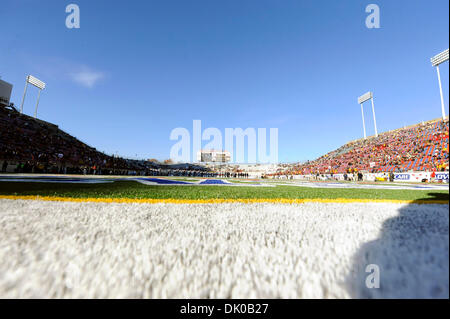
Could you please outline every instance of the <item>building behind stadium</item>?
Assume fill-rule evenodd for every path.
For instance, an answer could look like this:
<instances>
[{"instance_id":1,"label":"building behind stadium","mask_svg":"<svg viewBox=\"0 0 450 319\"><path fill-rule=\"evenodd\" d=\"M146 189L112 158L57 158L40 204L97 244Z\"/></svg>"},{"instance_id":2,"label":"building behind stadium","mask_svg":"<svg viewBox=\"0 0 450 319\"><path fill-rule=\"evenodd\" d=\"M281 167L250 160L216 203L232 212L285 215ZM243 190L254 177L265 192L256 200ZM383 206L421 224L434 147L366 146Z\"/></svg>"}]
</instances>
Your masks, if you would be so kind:
<instances>
[{"instance_id":1,"label":"building behind stadium","mask_svg":"<svg viewBox=\"0 0 450 319\"><path fill-rule=\"evenodd\" d=\"M197 154L197 160L198 162L207 163L227 163L231 160L231 156L230 152L226 151L210 150L199 150Z\"/></svg>"}]
</instances>

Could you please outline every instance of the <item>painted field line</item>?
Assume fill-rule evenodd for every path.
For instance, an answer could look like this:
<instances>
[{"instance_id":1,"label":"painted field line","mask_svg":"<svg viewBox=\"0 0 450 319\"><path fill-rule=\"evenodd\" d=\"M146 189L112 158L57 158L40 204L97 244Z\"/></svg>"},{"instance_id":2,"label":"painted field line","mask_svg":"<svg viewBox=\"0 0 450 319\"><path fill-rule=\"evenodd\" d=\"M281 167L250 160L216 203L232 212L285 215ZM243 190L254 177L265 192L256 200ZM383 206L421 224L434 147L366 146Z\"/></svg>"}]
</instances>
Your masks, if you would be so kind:
<instances>
[{"instance_id":1,"label":"painted field line","mask_svg":"<svg viewBox=\"0 0 450 319\"><path fill-rule=\"evenodd\" d=\"M406 204L449 204L449 200L401 200L379 199L349 199L345 198L327 199L318 198L306 199L271 198L260 198L248 199L244 198L240 199L144 199L122 198L83 198L65 197L43 196L29 195L25 196L7 195L0 195L0 199L17 200L30 200L45 201L68 202L85 202L108 203L131 203L154 204L166 203L169 204L211 204L234 203L243 203L245 204L260 203L293 204L314 203L383 203Z\"/></svg>"}]
</instances>

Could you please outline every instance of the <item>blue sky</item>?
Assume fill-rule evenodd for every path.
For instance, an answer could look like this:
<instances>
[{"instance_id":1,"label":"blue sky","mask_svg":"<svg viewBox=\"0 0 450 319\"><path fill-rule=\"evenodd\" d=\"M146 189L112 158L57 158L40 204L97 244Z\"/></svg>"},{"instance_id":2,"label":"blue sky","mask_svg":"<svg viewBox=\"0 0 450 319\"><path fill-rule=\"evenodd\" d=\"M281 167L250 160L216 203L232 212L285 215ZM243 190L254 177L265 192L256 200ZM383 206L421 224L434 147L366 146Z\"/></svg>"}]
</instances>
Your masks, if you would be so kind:
<instances>
[{"instance_id":1,"label":"blue sky","mask_svg":"<svg viewBox=\"0 0 450 319\"><path fill-rule=\"evenodd\" d=\"M46 82L48 86L41 96L39 117L60 126L64 130L102 151L132 157L166 159L174 142L169 140L170 131L178 126L192 130L193 119L202 120L202 127L232 128L241 127L267 128L279 128L279 160L286 162L312 159L362 136L361 112L356 98L371 89L374 93L378 128L380 132L440 117L440 99L436 72L429 61L432 56L449 47L449 2L445 0L415 1L342 0L338 1L191 0L170 1L62 1L3 0L0 13L2 48L0 52L0 77L14 85L11 101L20 106L26 75L32 74ZM369 29L365 27L366 7L371 2L380 6L381 29ZM65 7L71 3L79 4L81 14L81 29L67 29ZM441 68L447 115L448 111L449 67L447 62ZM33 114L37 90L30 89L24 106L26 114ZM365 114L369 136L374 133L371 110L368 103Z\"/></svg>"}]
</instances>

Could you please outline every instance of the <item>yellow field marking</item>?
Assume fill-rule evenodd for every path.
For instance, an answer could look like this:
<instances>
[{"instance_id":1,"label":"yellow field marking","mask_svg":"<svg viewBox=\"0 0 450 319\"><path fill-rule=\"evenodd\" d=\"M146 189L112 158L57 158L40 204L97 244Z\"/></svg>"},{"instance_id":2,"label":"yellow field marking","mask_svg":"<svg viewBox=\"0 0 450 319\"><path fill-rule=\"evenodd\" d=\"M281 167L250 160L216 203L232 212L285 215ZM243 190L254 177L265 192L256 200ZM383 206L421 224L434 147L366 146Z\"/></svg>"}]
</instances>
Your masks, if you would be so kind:
<instances>
[{"instance_id":1,"label":"yellow field marking","mask_svg":"<svg viewBox=\"0 0 450 319\"><path fill-rule=\"evenodd\" d=\"M265 198L259 199L196 199L192 200L186 199L143 199L121 198L81 198L65 197L43 196L30 195L26 196L4 195L0 195L0 199L19 200L34 200L45 201L68 202L86 202L109 203L136 203L157 204L161 203L172 204L211 204L234 203L244 203L248 204L255 203L297 204L310 203L375 203L414 204L449 204L449 200L399 200L377 199L348 199L344 198L328 199L322 199L318 198L312 199Z\"/></svg>"}]
</instances>

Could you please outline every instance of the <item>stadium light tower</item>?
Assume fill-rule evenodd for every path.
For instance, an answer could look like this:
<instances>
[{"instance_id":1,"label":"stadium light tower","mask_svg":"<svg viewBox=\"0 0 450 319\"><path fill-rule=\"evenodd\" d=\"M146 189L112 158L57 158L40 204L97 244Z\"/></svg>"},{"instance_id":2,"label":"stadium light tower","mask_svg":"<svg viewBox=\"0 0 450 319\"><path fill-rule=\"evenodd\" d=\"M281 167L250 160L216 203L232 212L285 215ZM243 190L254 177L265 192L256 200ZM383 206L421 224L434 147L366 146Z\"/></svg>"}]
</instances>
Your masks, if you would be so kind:
<instances>
[{"instance_id":1,"label":"stadium light tower","mask_svg":"<svg viewBox=\"0 0 450 319\"><path fill-rule=\"evenodd\" d=\"M376 120L374 105L373 98L373 93L369 91L369 92L366 93L358 98L358 102L361 106L362 118L364 134L364 138L366 139L366 131L364 117L363 107L363 103L369 100L371 100L372 109L374 124L375 132L375 136L378 137L377 127Z\"/></svg>"},{"instance_id":2,"label":"stadium light tower","mask_svg":"<svg viewBox=\"0 0 450 319\"><path fill-rule=\"evenodd\" d=\"M440 64L449 60L449 49L446 50L438 54L432 58L431 59L432 66L435 66L437 71L439 85L441 101L442 117L444 121L446 117L445 111L444 100L440 75L439 66Z\"/></svg>"},{"instance_id":3,"label":"stadium light tower","mask_svg":"<svg viewBox=\"0 0 450 319\"><path fill-rule=\"evenodd\" d=\"M26 94L27 90L28 84L30 84L38 88L39 90L35 111L35 116L33 117L37 118L37 114L38 106L40 98L41 91L46 87L45 83L43 82L31 75L28 75L26 79L26 83L25 87L22 101L21 106L21 115L23 112L23 107Z\"/></svg>"}]
</instances>

